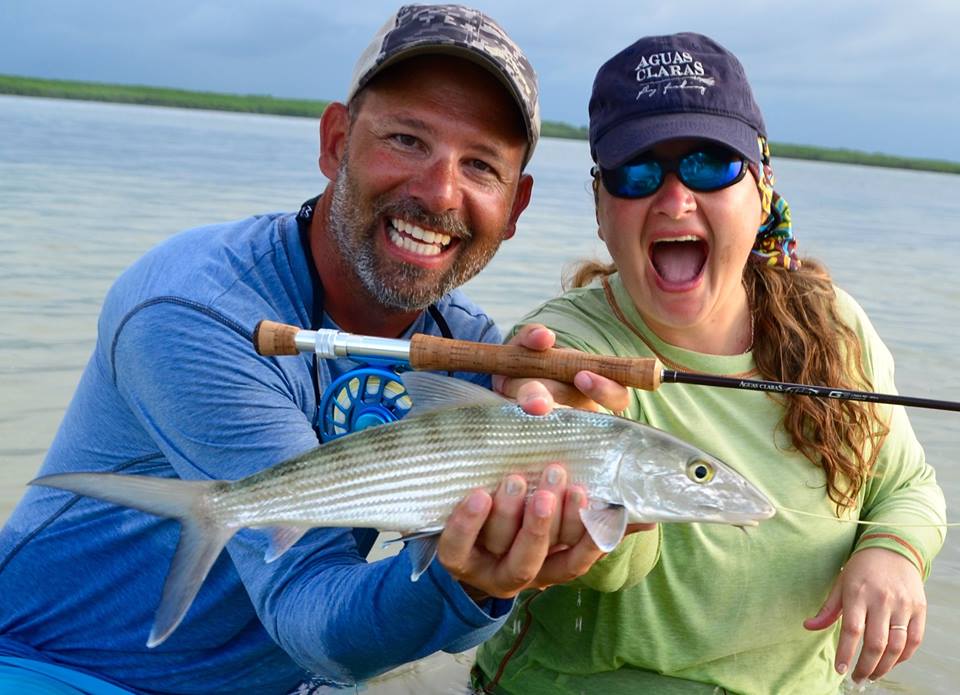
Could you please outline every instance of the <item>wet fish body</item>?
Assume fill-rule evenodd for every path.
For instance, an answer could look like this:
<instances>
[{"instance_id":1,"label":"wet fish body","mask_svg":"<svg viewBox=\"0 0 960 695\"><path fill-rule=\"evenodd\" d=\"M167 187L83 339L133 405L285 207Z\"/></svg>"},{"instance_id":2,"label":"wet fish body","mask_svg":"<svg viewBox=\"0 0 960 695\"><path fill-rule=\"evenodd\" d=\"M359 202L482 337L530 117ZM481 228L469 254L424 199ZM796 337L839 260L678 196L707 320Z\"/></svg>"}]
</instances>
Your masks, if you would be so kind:
<instances>
[{"instance_id":1,"label":"wet fish body","mask_svg":"<svg viewBox=\"0 0 960 695\"><path fill-rule=\"evenodd\" d=\"M546 416L531 416L496 394L466 382L413 371L402 377L414 401L414 410L403 420L341 437L307 453L237 481L186 481L112 474L72 473L47 476L33 482L90 496L182 521L181 542L173 559L149 645L159 644L176 628L225 543L241 528L268 528L272 540L267 560L276 559L312 527L368 527L427 536L439 530L458 502L473 488L493 489L508 473L522 474L533 488L546 464L557 460L567 469L569 481L585 486L591 502L582 515L586 528L600 547L610 550L619 542L628 521L699 521L746 525L774 515L773 506L759 490L723 462L667 433L615 416L572 409L556 409ZM428 538L414 555L416 577L432 561L436 540Z\"/></svg>"}]
</instances>

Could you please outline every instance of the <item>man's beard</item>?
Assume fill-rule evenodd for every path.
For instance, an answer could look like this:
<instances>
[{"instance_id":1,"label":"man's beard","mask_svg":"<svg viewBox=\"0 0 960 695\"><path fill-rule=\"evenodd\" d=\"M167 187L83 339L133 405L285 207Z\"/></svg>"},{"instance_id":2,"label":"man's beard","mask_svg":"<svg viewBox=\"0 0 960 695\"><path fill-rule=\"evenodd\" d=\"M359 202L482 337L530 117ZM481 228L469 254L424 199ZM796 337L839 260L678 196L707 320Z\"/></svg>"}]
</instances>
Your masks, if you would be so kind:
<instances>
[{"instance_id":1,"label":"man's beard","mask_svg":"<svg viewBox=\"0 0 960 695\"><path fill-rule=\"evenodd\" d=\"M486 266L499 248L502 237L487 241L478 239L456 213L431 214L410 197L389 202L386 195L372 201L369 206L364 205L359 192L349 173L346 156L343 157L334 183L327 228L339 249L343 263L351 268L368 294L384 307L402 312L422 310L470 279ZM384 218L400 218L423 228L449 235L459 240L453 265L442 271L432 270L378 254L376 235L380 233L380 220Z\"/></svg>"}]
</instances>

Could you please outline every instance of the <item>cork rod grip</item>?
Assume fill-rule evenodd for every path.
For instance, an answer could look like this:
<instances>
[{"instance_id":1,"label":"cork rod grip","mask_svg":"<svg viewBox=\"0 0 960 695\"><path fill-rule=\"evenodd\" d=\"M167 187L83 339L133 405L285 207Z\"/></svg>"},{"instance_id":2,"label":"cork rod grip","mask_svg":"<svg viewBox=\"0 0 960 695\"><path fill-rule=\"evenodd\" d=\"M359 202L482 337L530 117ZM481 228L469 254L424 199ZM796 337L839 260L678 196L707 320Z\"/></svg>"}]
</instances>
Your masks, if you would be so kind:
<instances>
[{"instance_id":1,"label":"cork rod grip","mask_svg":"<svg viewBox=\"0 0 960 695\"><path fill-rule=\"evenodd\" d=\"M536 351L518 346L489 344L447 339L421 334L413 335L410 347L410 365L416 369L479 372L517 377L546 378L572 383L576 372L587 370L611 379L623 385L649 390L656 390L660 384L662 365L654 358L625 358L590 354L574 350L558 349Z\"/></svg>"},{"instance_id":2,"label":"cork rod grip","mask_svg":"<svg viewBox=\"0 0 960 695\"><path fill-rule=\"evenodd\" d=\"M295 326L280 323L268 320L262 320L257 325L254 331L252 340L257 353L263 356L294 355L299 354L295 338L300 329Z\"/></svg>"}]
</instances>

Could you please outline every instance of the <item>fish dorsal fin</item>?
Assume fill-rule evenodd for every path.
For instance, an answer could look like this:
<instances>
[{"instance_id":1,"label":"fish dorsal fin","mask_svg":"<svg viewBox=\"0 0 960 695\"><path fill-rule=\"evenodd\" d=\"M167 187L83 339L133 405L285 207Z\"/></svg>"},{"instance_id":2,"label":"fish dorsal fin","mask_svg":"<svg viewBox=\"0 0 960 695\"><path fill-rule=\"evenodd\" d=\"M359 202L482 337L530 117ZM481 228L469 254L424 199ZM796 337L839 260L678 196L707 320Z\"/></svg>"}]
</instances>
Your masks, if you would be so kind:
<instances>
[{"instance_id":1,"label":"fish dorsal fin","mask_svg":"<svg viewBox=\"0 0 960 695\"><path fill-rule=\"evenodd\" d=\"M405 372L400 376L413 402L413 406L406 417L413 417L432 411L479 405L504 405L512 402L494 392L476 384L459 379L425 372Z\"/></svg>"},{"instance_id":2,"label":"fish dorsal fin","mask_svg":"<svg viewBox=\"0 0 960 695\"><path fill-rule=\"evenodd\" d=\"M286 526L279 526L268 529L270 544L264 558L265 563L271 563L277 559L305 535L311 529L308 527Z\"/></svg>"},{"instance_id":3,"label":"fish dorsal fin","mask_svg":"<svg viewBox=\"0 0 960 695\"><path fill-rule=\"evenodd\" d=\"M580 510L580 516L587 531L598 548L604 552L610 552L616 547L624 536L627 524L627 509L621 505L597 501Z\"/></svg>"}]
</instances>

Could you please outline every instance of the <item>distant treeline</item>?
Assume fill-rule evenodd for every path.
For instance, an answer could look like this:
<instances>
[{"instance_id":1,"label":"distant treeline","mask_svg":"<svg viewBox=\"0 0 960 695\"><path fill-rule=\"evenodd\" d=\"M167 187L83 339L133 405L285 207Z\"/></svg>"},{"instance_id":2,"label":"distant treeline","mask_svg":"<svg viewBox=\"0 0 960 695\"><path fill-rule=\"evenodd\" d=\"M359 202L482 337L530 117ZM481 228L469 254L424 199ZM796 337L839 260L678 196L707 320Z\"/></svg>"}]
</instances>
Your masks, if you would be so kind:
<instances>
[{"instance_id":1,"label":"distant treeline","mask_svg":"<svg viewBox=\"0 0 960 695\"><path fill-rule=\"evenodd\" d=\"M267 95L239 95L152 87L45 79L0 75L0 94L110 102L307 117L318 118L329 101L277 98ZM771 142L771 152L775 157L835 162L960 174L960 163L947 161L905 157L843 149L835 149ZM554 121L543 121L542 134L547 137L578 139L587 139L587 128Z\"/></svg>"}]
</instances>

